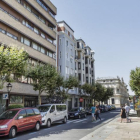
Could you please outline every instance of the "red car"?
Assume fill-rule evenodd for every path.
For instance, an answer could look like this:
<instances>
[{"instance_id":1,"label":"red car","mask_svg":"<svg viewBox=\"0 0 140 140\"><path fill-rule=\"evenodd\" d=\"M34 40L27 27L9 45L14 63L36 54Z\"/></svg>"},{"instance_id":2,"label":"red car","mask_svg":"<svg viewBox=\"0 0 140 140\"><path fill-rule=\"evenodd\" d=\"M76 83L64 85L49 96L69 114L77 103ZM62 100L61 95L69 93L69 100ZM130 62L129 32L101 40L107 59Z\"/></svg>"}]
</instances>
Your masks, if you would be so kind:
<instances>
[{"instance_id":1,"label":"red car","mask_svg":"<svg viewBox=\"0 0 140 140\"><path fill-rule=\"evenodd\" d=\"M0 115L0 136L4 136L9 135L10 139L11 138L15 137L17 132L25 131L30 129L34 129L33 128L37 131L40 130L40 127L42 123L41 120L42 118L38 109L34 108L21 108L23 109L17 108L19 109L14 109L8 110L4 112Z\"/></svg>"}]
</instances>

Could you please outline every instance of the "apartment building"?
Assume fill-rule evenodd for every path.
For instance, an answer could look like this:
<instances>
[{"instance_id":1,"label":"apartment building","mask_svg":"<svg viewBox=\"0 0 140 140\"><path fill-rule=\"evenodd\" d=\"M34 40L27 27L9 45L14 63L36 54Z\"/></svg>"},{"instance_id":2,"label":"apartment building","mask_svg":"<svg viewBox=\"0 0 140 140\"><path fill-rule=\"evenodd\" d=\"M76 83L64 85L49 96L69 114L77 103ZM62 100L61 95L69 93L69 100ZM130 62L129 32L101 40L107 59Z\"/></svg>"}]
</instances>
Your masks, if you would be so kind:
<instances>
[{"instance_id":1,"label":"apartment building","mask_svg":"<svg viewBox=\"0 0 140 140\"><path fill-rule=\"evenodd\" d=\"M55 46L54 42L56 39L56 33L54 29L56 28L56 21L55 16L57 13L57 8L52 4L50 0L1 0L0 5L0 18L0 43L3 44L7 45L14 44L18 46L22 47L26 50L29 55L30 59L29 61L34 65L35 65L37 61L43 63L49 63L53 66L56 66L56 60L55 56L56 50L56 44ZM38 101L37 98L38 91L34 91L32 86L29 84L32 82L31 79L26 79L23 77L17 82L12 83L13 88L12 88L9 99L10 104L14 103L19 104L21 104L27 107L30 106L36 106ZM2 94L8 91L6 89L6 84L3 90L0 90L0 104L5 104L5 102L2 98ZM45 103L45 99L42 99L42 102ZM45 97L45 92L44 95Z\"/></svg>"},{"instance_id":2,"label":"apartment building","mask_svg":"<svg viewBox=\"0 0 140 140\"><path fill-rule=\"evenodd\" d=\"M111 77L97 78L96 82L100 83L101 84L105 87L108 87L113 88L114 92L114 94L110 99L103 103L106 104L113 104L117 107L121 107L123 105L124 107L125 103L129 104L129 95L128 91L127 86L124 81L122 77L121 80L118 76L115 78Z\"/></svg>"},{"instance_id":3,"label":"apartment building","mask_svg":"<svg viewBox=\"0 0 140 140\"><path fill-rule=\"evenodd\" d=\"M80 82L80 86L86 83L86 82L92 84L92 81L93 83L95 78L94 75L94 52L89 48L91 47L86 47L85 42L81 39L76 40L74 36L74 31L65 21L61 21L57 23L57 66L59 71L64 78L68 78L71 74L72 75L78 78ZM88 97L80 88L74 88L69 91L70 98L67 101L68 109L72 109L70 108L75 107L81 106L86 107L87 104L91 103L91 99L90 101ZM86 74L86 69L85 60L86 56L85 52L87 51L87 48L89 49L89 53L88 62L89 67L88 68L89 70ZM86 76L89 80L89 82L86 81ZM93 70L93 74L89 73ZM90 58L90 62L89 60ZM92 68L91 66L92 64Z\"/></svg>"}]
</instances>

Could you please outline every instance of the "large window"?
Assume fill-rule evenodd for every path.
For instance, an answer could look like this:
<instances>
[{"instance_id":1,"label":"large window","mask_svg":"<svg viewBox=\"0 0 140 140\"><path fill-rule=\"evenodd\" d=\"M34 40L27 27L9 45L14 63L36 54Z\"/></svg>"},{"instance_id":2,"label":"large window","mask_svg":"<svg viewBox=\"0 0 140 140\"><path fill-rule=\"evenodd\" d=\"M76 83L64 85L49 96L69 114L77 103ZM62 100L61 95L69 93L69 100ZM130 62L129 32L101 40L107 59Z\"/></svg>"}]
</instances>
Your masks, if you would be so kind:
<instances>
[{"instance_id":1,"label":"large window","mask_svg":"<svg viewBox=\"0 0 140 140\"><path fill-rule=\"evenodd\" d=\"M21 37L21 42L28 46L30 46L30 42L27 38Z\"/></svg>"},{"instance_id":2,"label":"large window","mask_svg":"<svg viewBox=\"0 0 140 140\"><path fill-rule=\"evenodd\" d=\"M23 103L23 96L13 95L11 95L10 98L10 103L19 104Z\"/></svg>"},{"instance_id":3,"label":"large window","mask_svg":"<svg viewBox=\"0 0 140 140\"><path fill-rule=\"evenodd\" d=\"M81 64L82 63L78 62L78 67L79 71L81 68Z\"/></svg>"}]
</instances>

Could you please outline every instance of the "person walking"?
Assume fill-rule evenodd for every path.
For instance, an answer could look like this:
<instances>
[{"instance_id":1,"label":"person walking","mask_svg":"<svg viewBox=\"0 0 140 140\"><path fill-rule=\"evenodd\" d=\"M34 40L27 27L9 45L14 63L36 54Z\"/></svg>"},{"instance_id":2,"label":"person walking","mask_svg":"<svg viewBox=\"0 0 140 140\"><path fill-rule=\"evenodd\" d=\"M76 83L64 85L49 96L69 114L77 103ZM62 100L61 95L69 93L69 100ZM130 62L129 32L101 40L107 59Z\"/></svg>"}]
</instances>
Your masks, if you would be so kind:
<instances>
[{"instance_id":1,"label":"person walking","mask_svg":"<svg viewBox=\"0 0 140 140\"><path fill-rule=\"evenodd\" d=\"M127 123L132 121L131 120L130 118L129 120L129 111L131 110L129 106L128 107L127 103L125 103L125 111L126 113Z\"/></svg>"},{"instance_id":2,"label":"person walking","mask_svg":"<svg viewBox=\"0 0 140 140\"><path fill-rule=\"evenodd\" d=\"M100 115L100 110L98 104L96 107L95 113L96 117L96 121L98 118L101 120L100 116L99 113Z\"/></svg>"},{"instance_id":3,"label":"person walking","mask_svg":"<svg viewBox=\"0 0 140 140\"><path fill-rule=\"evenodd\" d=\"M95 109L94 105L92 105L91 110L90 110L92 114L92 121L96 120L95 117L95 113L96 107Z\"/></svg>"},{"instance_id":4,"label":"person walking","mask_svg":"<svg viewBox=\"0 0 140 140\"><path fill-rule=\"evenodd\" d=\"M127 122L126 116L126 112L124 107L122 105L121 111L121 115L120 113L121 117L121 122L119 123L122 123L122 120L125 119L126 119Z\"/></svg>"}]
</instances>

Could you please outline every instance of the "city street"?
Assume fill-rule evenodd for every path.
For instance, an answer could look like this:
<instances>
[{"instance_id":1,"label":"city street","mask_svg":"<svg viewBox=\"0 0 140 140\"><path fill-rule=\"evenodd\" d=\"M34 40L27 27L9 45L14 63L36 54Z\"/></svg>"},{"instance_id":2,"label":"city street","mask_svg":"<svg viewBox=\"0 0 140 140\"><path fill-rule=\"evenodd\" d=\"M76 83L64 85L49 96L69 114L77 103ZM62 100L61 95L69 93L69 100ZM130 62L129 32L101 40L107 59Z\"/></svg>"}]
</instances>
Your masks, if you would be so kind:
<instances>
[{"instance_id":1,"label":"city street","mask_svg":"<svg viewBox=\"0 0 140 140\"><path fill-rule=\"evenodd\" d=\"M66 124L60 123L54 124L49 128L41 128L41 130L37 132L36 132L33 130L28 131L20 133L17 134L16 138L10 139L13 140L49 140L63 140L61 139L70 140L78 140L82 138L100 127L101 127L106 124L113 120L120 112L120 109L116 109L105 113L101 113L101 115L100 115L102 119L101 121L97 120L98 121L91 122L91 115L89 115L85 118L79 119L74 119L68 120ZM11 140L7 138L9 137L8 136L6 137L1 137L0 139L3 140Z\"/></svg>"}]
</instances>

